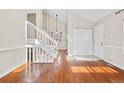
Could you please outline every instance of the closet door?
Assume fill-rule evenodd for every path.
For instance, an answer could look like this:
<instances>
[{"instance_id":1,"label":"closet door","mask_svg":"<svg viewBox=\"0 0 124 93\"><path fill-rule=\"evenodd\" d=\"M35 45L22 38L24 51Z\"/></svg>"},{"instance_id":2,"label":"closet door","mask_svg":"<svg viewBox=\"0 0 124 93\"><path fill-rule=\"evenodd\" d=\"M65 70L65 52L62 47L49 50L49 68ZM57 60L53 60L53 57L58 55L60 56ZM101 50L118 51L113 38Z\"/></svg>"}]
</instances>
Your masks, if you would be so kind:
<instances>
[{"instance_id":1,"label":"closet door","mask_svg":"<svg viewBox=\"0 0 124 93\"><path fill-rule=\"evenodd\" d=\"M103 59L104 57L104 26L103 25L99 25L95 27L94 30L94 55L98 57Z\"/></svg>"},{"instance_id":2,"label":"closet door","mask_svg":"<svg viewBox=\"0 0 124 93\"><path fill-rule=\"evenodd\" d=\"M92 29L73 29L73 55L92 55L93 53L92 54L93 50L93 44L92 46L93 39L92 34L93 36L92 32Z\"/></svg>"}]
</instances>

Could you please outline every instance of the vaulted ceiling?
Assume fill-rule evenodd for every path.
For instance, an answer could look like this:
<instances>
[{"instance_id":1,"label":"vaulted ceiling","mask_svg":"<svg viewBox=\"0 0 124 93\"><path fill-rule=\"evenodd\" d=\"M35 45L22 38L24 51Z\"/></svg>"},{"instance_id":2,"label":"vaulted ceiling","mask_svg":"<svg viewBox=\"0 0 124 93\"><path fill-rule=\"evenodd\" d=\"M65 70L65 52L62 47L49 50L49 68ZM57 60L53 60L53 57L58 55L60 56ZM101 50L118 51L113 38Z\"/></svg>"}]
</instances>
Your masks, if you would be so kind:
<instances>
[{"instance_id":1,"label":"vaulted ceiling","mask_svg":"<svg viewBox=\"0 0 124 93\"><path fill-rule=\"evenodd\" d=\"M67 22L68 13L70 12L75 14L81 17L82 18L92 22L95 22L108 15L115 11L115 9L49 9L47 10L49 15L55 17L57 13L58 15L58 19L64 22Z\"/></svg>"}]
</instances>

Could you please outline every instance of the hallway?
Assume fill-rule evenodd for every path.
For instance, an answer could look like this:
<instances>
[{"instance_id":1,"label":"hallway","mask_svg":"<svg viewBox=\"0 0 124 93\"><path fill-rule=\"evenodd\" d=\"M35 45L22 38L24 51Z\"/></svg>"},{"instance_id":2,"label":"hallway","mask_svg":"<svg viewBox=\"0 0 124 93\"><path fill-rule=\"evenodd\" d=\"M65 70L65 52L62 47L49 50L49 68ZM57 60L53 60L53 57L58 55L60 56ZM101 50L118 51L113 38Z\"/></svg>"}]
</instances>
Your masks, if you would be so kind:
<instances>
[{"instance_id":1,"label":"hallway","mask_svg":"<svg viewBox=\"0 0 124 93\"><path fill-rule=\"evenodd\" d=\"M96 83L109 82L115 82L117 83L124 82L124 71L121 70L115 67L111 67L106 64L106 62L102 61L77 61L73 59L71 60L68 59L66 55L67 55L67 52L65 51L59 51L59 53L57 61L52 64L27 64L29 65L24 64L24 65L18 68L12 72L1 79L0 80L1 83L37 83L43 82L44 83L74 83L72 82L77 83L81 82L88 83L86 82L92 83L92 82Z\"/></svg>"}]
</instances>

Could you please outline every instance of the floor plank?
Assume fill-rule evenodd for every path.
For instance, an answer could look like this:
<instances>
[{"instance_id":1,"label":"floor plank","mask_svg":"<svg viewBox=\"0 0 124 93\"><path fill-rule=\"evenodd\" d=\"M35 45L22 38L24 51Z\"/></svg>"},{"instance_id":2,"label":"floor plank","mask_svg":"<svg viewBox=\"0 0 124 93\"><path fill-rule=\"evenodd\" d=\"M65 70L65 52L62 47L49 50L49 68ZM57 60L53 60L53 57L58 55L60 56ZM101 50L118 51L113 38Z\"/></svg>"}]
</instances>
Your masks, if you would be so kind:
<instances>
[{"instance_id":1,"label":"floor plank","mask_svg":"<svg viewBox=\"0 0 124 93\"><path fill-rule=\"evenodd\" d=\"M67 55L66 51L59 51L59 53L57 61L52 64L25 64L22 66L18 68L4 77L0 79L0 82L3 83L107 83L112 82L119 83L124 82L124 71L116 67L110 67L110 66L105 63L107 62L101 61L77 61L73 59L69 59L67 56Z\"/></svg>"}]
</instances>

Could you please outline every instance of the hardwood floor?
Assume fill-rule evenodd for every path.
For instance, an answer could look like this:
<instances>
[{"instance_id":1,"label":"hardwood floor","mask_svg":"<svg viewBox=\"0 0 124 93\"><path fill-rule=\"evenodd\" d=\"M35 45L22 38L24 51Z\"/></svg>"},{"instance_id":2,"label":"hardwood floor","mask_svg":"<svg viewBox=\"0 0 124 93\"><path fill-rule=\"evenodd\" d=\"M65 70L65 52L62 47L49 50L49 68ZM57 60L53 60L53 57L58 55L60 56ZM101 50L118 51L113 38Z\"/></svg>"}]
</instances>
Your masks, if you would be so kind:
<instances>
[{"instance_id":1,"label":"hardwood floor","mask_svg":"<svg viewBox=\"0 0 124 93\"><path fill-rule=\"evenodd\" d=\"M3 83L23 83L23 82L27 83L31 82L38 83L42 82L53 83L76 83L80 82L79 83L83 82L88 83L86 82L90 83L94 82L95 83L115 82L117 83L124 82L124 71L119 69L116 67L111 67L106 64L106 62L102 61L77 61L72 58L72 59L67 57L66 55L67 55L66 51L60 51L59 54L57 61L53 64L26 64L18 68L4 77L0 79L0 82Z\"/></svg>"}]
</instances>

